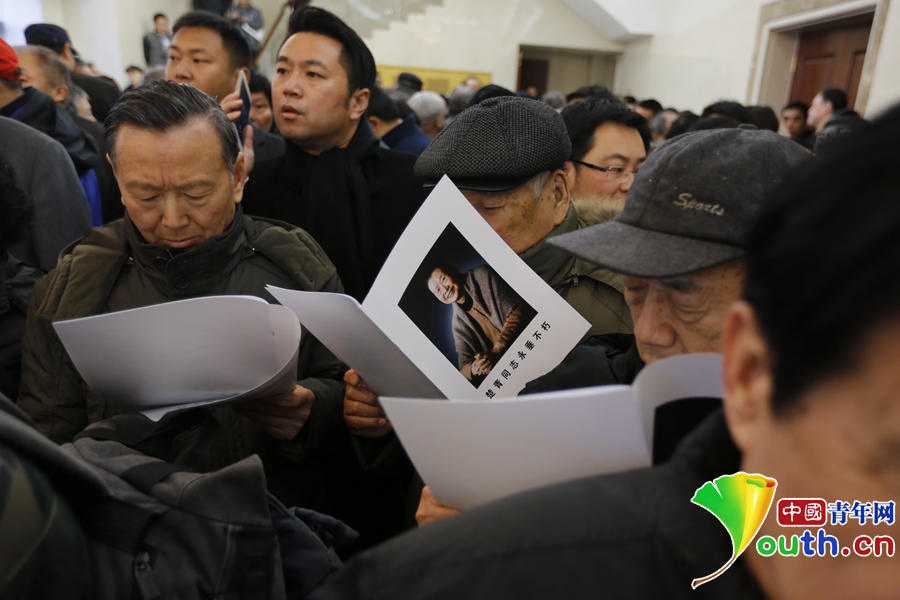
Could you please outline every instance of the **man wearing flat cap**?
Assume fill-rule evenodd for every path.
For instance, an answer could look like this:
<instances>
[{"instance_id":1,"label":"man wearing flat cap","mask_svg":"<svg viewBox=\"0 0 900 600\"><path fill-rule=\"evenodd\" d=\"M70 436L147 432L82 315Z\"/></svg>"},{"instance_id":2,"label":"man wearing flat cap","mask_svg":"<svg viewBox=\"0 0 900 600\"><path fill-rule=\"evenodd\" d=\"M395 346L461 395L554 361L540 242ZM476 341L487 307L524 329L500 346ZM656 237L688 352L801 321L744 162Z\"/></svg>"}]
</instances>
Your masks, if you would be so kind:
<instances>
[{"instance_id":1,"label":"man wearing flat cap","mask_svg":"<svg viewBox=\"0 0 900 600\"><path fill-rule=\"evenodd\" d=\"M571 187L574 181L574 168L570 161L571 145L563 118L545 103L519 97L492 97L465 110L425 149L416 162L414 173L433 186L445 173L500 237L545 281L591 323L590 334L626 334L632 331L631 319L623 298L621 277L547 243L548 238L578 230L582 226L570 200ZM348 384L345 400L345 419L356 436L381 437L391 432L375 395L364 388L364 384L352 370L346 379Z\"/></svg>"},{"instance_id":2,"label":"man wearing flat cap","mask_svg":"<svg viewBox=\"0 0 900 600\"><path fill-rule=\"evenodd\" d=\"M525 393L619 383L631 383L643 366L662 358L688 353L721 352L724 320L730 305L739 298L743 283L745 244L752 222L768 198L777 191L793 167L810 158L808 152L787 138L751 127L689 133L668 142L651 154L638 173L629 191L623 212L614 220L552 238L549 243L623 275L625 296L634 324L634 336L593 336L575 348L556 369L526 386ZM682 438L720 404L716 399L690 399L666 404L657 411L653 435L653 459L658 463L669 459ZM426 491L418 516L421 523L455 514L456 510L441 503Z\"/></svg>"}]
</instances>

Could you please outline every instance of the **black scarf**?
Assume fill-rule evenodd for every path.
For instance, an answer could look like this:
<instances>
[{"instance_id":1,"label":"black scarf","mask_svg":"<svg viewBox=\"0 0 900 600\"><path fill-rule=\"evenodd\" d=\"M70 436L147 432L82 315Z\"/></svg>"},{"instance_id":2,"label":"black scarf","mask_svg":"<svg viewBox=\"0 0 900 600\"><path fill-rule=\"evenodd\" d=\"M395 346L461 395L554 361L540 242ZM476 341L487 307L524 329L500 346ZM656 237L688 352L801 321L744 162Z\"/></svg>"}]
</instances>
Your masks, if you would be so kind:
<instances>
[{"instance_id":1,"label":"black scarf","mask_svg":"<svg viewBox=\"0 0 900 600\"><path fill-rule=\"evenodd\" d=\"M286 143L286 153L279 176L280 183L300 196L298 203L278 208L279 217L303 227L315 238L335 265L347 293L361 300L377 274L379 266L375 254L375 241L374 228L377 217L373 212L370 200L371 191L364 172L363 159L378 147L378 142L367 123L361 121L359 127L346 148L333 148L317 156L306 153L293 143Z\"/></svg>"}]
</instances>

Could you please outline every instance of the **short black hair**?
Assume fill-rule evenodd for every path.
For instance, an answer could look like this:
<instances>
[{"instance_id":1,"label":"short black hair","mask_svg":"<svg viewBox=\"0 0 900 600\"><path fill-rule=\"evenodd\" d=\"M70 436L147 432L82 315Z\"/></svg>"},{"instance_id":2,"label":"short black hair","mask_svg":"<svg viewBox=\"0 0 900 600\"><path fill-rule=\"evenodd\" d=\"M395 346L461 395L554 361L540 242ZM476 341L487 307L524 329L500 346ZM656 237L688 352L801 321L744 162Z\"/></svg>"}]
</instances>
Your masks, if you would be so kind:
<instances>
[{"instance_id":1,"label":"short black hair","mask_svg":"<svg viewBox=\"0 0 900 600\"><path fill-rule=\"evenodd\" d=\"M292 13L288 27L288 37L297 33L304 32L314 33L328 37L340 43L342 48L340 61L347 74L349 92L352 93L360 89L371 89L375 84L376 67L374 59L369 49L357 33L333 13L317 7L305 6Z\"/></svg>"},{"instance_id":2,"label":"short black hair","mask_svg":"<svg viewBox=\"0 0 900 600\"><path fill-rule=\"evenodd\" d=\"M250 68L251 54L248 44L238 28L222 16L205 10L196 10L184 14L176 21L173 27L173 33L177 34L179 30L185 27L201 28L211 30L220 36L223 46L228 54L232 68Z\"/></svg>"},{"instance_id":3,"label":"short black hair","mask_svg":"<svg viewBox=\"0 0 900 600\"><path fill-rule=\"evenodd\" d=\"M724 117L700 117L688 126L686 131L689 132L717 129L734 128L738 126L733 119Z\"/></svg>"},{"instance_id":4,"label":"short black hair","mask_svg":"<svg viewBox=\"0 0 900 600\"><path fill-rule=\"evenodd\" d=\"M751 117L751 121L758 129L767 129L777 133L779 129L779 119L771 107L765 105L747 106Z\"/></svg>"},{"instance_id":5,"label":"short black hair","mask_svg":"<svg viewBox=\"0 0 900 600\"><path fill-rule=\"evenodd\" d=\"M836 112L847 107L848 105L848 98L846 93L844 90L837 88L826 88L821 90L820 94L824 100L831 103L834 112Z\"/></svg>"},{"instance_id":6,"label":"short black hair","mask_svg":"<svg viewBox=\"0 0 900 600\"><path fill-rule=\"evenodd\" d=\"M782 114L785 110L792 109L798 110L803 113L804 117L808 115L809 105L803 102L799 101L795 101L787 104L782 109Z\"/></svg>"},{"instance_id":7,"label":"short black hair","mask_svg":"<svg viewBox=\"0 0 900 600\"><path fill-rule=\"evenodd\" d=\"M621 102L595 98L589 98L582 102L567 106L561 112L572 146L571 160L581 160L589 152L593 145L593 138L596 128L605 123L609 122L618 123L636 130L640 134L645 150L649 151L651 136L647 120L641 115L631 110Z\"/></svg>"},{"instance_id":8,"label":"short black hair","mask_svg":"<svg viewBox=\"0 0 900 600\"><path fill-rule=\"evenodd\" d=\"M147 130L162 132L184 125L191 119L200 117L208 119L220 137L223 160L229 170L233 170L237 157L241 150L238 134L234 125L227 117L215 100L200 90L190 85L167 81L155 80L125 92L112 108L105 121L106 144L110 157L114 159L116 135L120 127L128 125Z\"/></svg>"},{"instance_id":9,"label":"short black hair","mask_svg":"<svg viewBox=\"0 0 900 600\"><path fill-rule=\"evenodd\" d=\"M476 105L485 100L490 98L510 96L516 95L511 91L501 86L494 84L488 84L478 89L471 97L468 104L469 107Z\"/></svg>"},{"instance_id":10,"label":"short black hair","mask_svg":"<svg viewBox=\"0 0 900 600\"><path fill-rule=\"evenodd\" d=\"M248 86L251 93L258 92L263 92L268 100L270 106L272 105L271 88L271 82L261 73L255 70L250 70L250 78L248 82Z\"/></svg>"},{"instance_id":11,"label":"short black hair","mask_svg":"<svg viewBox=\"0 0 900 600\"><path fill-rule=\"evenodd\" d=\"M725 118L733 121L735 126L744 123L752 123L752 118L749 110L743 105L737 101L721 100L711 104L704 108L700 116L703 118L714 116L721 118Z\"/></svg>"},{"instance_id":12,"label":"short black hair","mask_svg":"<svg viewBox=\"0 0 900 600\"><path fill-rule=\"evenodd\" d=\"M595 97L600 99L604 99L612 101L617 101L618 99L607 87L600 85L588 85L580 87L566 95L566 101L571 102L576 99L580 98L585 99Z\"/></svg>"},{"instance_id":13,"label":"short black hair","mask_svg":"<svg viewBox=\"0 0 900 600\"><path fill-rule=\"evenodd\" d=\"M390 98L379 86L373 86L370 91L370 97L366 115L375 117L385 121L393 121L401 117L400 112L395 101Z\"/></svg>"},{"instance_id":14,"label":"short black hair","mask_svg":"<svg viewBox=\"0 0 900 600\"><path fill-rule=\"evenodd\" d=\"M788 177L782 194L763 210L748 239L747 272L743 296L751 304L772 356L774 384L773 407L777 415L796 406L801 395L819 382L854 369L868 336L887 320L900 316L900 217L900 155L895 149L900 130L900 105L895 105L862 134L847 134L840 147L826 157L817 156L792 177ZM865 198L865 209L847 207L850 198Z\"/></svg>"},{"instance_id":15,"label":"short black hair","mask_svg":"<svg viewBox=\"0 0 900 600\"><path fill-rule=\"evenodd\" d=\"M681 111L671 125L666 135L666 139L670 139L688 131L691 125L701 118L691 111Z\"/></svg>"},{"instance_id":16,"label":"short black hair","mask_svg":"<svg viewBox=\"0 0 900 600\"><path fill-rule=\"evenodd\" d=\"M153 19L154 23L158 18L164 18L168 19L166 15L165 14L161 12L158 12L153 15Z\"/></svg>"},{"instance_id":17,"label":"short black hair","mask_svg":"<svg viewBox=\"0 0 900 600\"><path fill-rule=\"evenodd\" d=\"M660 102L655 99L646 99L638 103L639 107L649 110L655 115L663 110L663 107Z\"/></svg>"}]
</instances>

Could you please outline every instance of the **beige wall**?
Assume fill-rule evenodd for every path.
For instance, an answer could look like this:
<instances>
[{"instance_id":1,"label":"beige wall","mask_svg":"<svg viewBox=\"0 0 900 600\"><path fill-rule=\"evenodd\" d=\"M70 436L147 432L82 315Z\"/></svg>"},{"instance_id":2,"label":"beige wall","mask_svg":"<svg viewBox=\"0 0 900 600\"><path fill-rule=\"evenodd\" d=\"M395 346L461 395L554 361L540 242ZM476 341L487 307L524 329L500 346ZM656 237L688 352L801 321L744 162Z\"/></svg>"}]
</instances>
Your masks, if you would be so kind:
<instances>
[{"instance_id":1,"label":"beige wall","mask_svg":"<svg viewBox=\"0 0 900 600\"><path fill-rule=\"evenodd\" d=\"M617 64L615 90L619 94L629 94L641 99L654 97L667 106L698 111L711 102L721 99L744 101L755 44L760 0L665 0L658 5L658 34L628 43Z\"/></svg>"},{"instance_id":2,"label":"beige wall","mask_svg":"<svg viewBox=\"0 0 900 600\"><path fill-rule=\"evenodd\" d=\"M143 0L41 0L45 22L58 23L67 30L73 45L84 58L95 63L100 71L116 79L124 87L128 82L123 70L129 63L145 67L142 45L143 35L152 29L152 16L157 12L166 13L172 24L179 15L190 9L191 0L154 0L150 2Z\"/></svg>"},{"instance_id":3,"label":"beige wall","mask_svg":"<svg viewBox=\"0 0 900 600\"><path fill-rule=\"evenodd\" d=\"M385 30L377 30L366 40L378 63L488 72L493 73L493 82L511 89L516 85L519 45L528 45L614 52L621 50L621 45L604 38L562 2L554 0L519 0L515 2L474 0L445 0L441 6L428 6L423 13L412 15L402 22L396 22Z\"/></svg>"},{"instance_id":4,"label":"beige wall","mask_svg":"<svg viewBox=\"0 0 900 600\"><path fill-rule=\"evenodd\" d=\"M873 75L864 116L873 117L888 107L900 102L900 1L892 0L888 8L881 44Z\"/></svg>"},{"instance_id":5,"label":"beige wall","mask_svg":"<svg viewBox=\"0 0 900 600\"><path fill-rule=\"evenodd\" d=\"M615 54L576 53L562 50L527 47L523 51L523 58L548 60L548 77L547 90L555 90L567 93L579 87L589 84L599 84L612 88L614 82Z\"/></svg>"}]
</instances>

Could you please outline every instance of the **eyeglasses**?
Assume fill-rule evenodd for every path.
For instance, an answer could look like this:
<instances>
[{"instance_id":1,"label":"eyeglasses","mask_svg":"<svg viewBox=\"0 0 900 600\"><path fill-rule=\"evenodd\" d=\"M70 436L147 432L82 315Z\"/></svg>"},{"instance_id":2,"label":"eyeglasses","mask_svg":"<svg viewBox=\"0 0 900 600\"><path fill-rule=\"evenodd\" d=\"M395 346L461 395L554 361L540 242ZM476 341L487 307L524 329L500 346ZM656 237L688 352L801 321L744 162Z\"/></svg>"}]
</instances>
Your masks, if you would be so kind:
<instances>
[{"instance_id":1,"label":"eyeglasses","mask_svg":"<svg viewBox=\"0 0 900 600\"><path fill-rule=\"evenodd\" d=\"M620 166L611 166L605 167L596 165L579 160L572 160L574 162L603 173L609 178L619 180L623 180L630 176L634 177L637 174L637 170L629 170Z\"/></svg>"}]
</instances>

